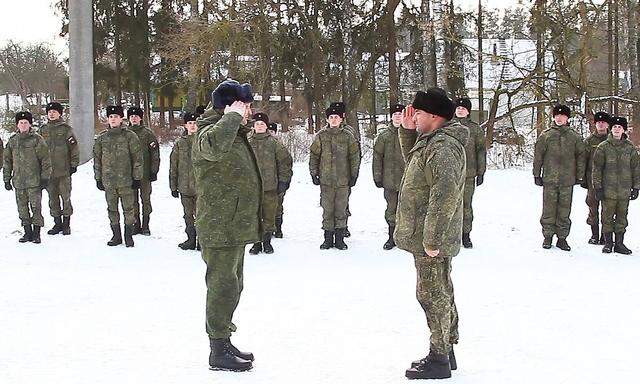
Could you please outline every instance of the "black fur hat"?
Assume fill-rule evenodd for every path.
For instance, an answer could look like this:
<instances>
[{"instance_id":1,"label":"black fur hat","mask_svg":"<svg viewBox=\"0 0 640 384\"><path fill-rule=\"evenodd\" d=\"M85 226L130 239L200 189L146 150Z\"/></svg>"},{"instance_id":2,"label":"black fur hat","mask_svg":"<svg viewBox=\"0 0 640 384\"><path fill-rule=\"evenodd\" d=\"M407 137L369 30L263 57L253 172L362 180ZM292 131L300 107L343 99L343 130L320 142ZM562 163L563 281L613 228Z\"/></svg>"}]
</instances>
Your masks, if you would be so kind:
<instances>
[{"instance_id":1,"label":"black fur hat","mask_svg":"<svg viewBox=\"0 0 640 384\"><path fill-rule=\"evenodd\" d=\"M144 113L142 109L142 108L137 107L133 106L135 107L130 107L127 111L127 118L131 118L130 117L135 115L141 117L139 118L144 118Z\"/></svg>"},{"instance_id":2,"label":"black fur hat","mask_svg":"<svg viewBox=\"0 0 640 384\"><path fill-rule=\"evenodd\" d=\"M118 115L123 118L124 118L124 110L122 106L118 105L114 106L108 106L106 107L106 111L107 117L111 115Z\"/></svg>"},{"instance_id":3,"label":"black fur hat","mask_svg":"<svg viewBox=\"0 0 640 384\"><path fill-rule=\"evenodd\" d=\"M399 104L394 104L390 106L389 114L392 115L397 112L401 112L405 109L405 105Z\"/></svg>"},{"instance_id":4,"label":"black fur hat","mask_svg":"<svg viewBox=\"0 0 640 384\"><path fill-rule=\"evenodd\" d=\"M565 105L559 104L558 104L554 106L553 111L553 118L557 115L564 115L568 117L569 119L571 116L571 112L569 107Z\"/></svg>"},{"instance_id":5,"label":"black fur hat","mask_svg":"<svg viewBox=\"0 0 640 384\"><path fill-rule=\"evenodd\" d=\"M253 115L252 118L255 121L260 121L264 122L268 127L269 123L269 118L267 114L263 113L257 113Z\"/></svg>"},{"instance_id":6,"label":"black fur hat","mask_svg":"<svg viewBox=\"0 0 640 384\"><path fill-rule=\"evenodd\" d=\"M278 129L278 127L276 123L271 123L268 125L268 129L274 132L275 133L277 133Z\"/></svg>"},{"instance_id":7,"label":"black fur hat","mask_svg":"<svg viewBox=\"0 0 640 384\"><path fill-rule=\"evenodd\" d=\"M467 111L471 112L472 108L471 100L469 98L465 97L462 98L457 98L455 103L456 107L463 107L468 110Z\"/></svg>"},{"instance_id":8,"label":"black fur hat","mask_svg":"<svg viewBox=\"0 0 640 384\"><path fill-rule=\"evenodd\" d=\"M206 107L205 105L198 105L195 110L195 114L200 115L204 114Z\"/></svg>"},{"instance_id":9,"label":"black fur hat","mask_svg":"<svg viewBox=\"0 0 640 384\"><path fill-rule=\"evenodd\" d=\"M188 112L184 114L183 119L185 124L191 121L196 121L199 116L198 114Z\"/></svg>"},{"instance_id":10,"label":"black fur hat","mask_svg":"<svg viewBox=\"0 0 640 384\"><path fill-rule=\"evenodd\" d=\"M427 90L427 92L419 91L416 94L412 103L413 107L444 118L447 120L451 120L453 118L455 110L455 106L452 100L447 95L445 90L435 87Z\"/></svg>"},{"instance_id":11,"label":"black fur hat","mask_svg":"<svg viewBox=\"0 0 640 384\"><path fill-rule=\"evenodd\" d=\"M218 85L212 93L211 97L212 99L214 108L218 109L222 109L232 104L236 101L241 101L245 103L250 103L254 101L253 97L253 93L251 85L247 83L241 84L236 81L231 79L227 79Z\"/></svg>"},{"instance_id":12,"label":"black fur hat","mask_svg":"<svg viewBox=\"0 0 640 384\"><path fill-rule=\"evenodd\" d=\"M626 132L628 128L628 122L626 118L625 117L617 116L616 116L611 118L610 123L612 127L615 125L621 125L624 129Z\"/></svg>"},{"instance_id":13,"label":"black fur hat","mask_svg":"<svg viewBox=\"0 0 640 384\"><path fill-rule=\"evenodd\" d=\"M16 113L15 117L16 125L18 124L20 120L27 120L31 125L33 122L33 117L31 113L27 111L22 111L24 112L20 112Z\"/></svg>"},{"instance_id":14,"label":"black fur hat","mask_svg":"<svg viewBox=\"0 0 640 384\"><path fill-rule=\"evenodd\" d=\"M603 111L598 111L600 112L596 112L594 116L594 122L605 122L610 123L611 117L608 113Z\"/></svg>"},{"instance_id":15,"label":"black fur hat","mask_svg":"<svg viewBox=\"0 0 640 384\"><path fill-rule=\"evenodd\" d=\"M47 113L51 110L55 110L59 112L61 115L63 112L63 106L58 102L51 102L47 104L45 108L45 112Z\"/></svg>"}]
</instances>

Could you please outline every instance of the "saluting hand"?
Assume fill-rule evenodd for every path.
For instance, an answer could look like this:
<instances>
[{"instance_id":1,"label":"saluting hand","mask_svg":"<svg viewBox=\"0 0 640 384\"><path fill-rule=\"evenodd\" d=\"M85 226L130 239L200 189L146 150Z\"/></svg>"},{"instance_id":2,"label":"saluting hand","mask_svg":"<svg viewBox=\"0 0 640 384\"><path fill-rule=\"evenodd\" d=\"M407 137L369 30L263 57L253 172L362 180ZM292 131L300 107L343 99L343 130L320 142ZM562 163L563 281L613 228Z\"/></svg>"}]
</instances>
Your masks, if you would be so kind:
<instances>
[{"instance_id":1,"label":"saluting hand","mask_svg":"<svg viewBox=\"0 0 640 384\"><path fill-rule=\"evenodd\" d=\"M415 110L411 104L410 104L403 110L402 115L402 121L401 123L404 128L410 130L414 130L417 128L413 119L415 112Z\"/></svg>"}]
</instances>

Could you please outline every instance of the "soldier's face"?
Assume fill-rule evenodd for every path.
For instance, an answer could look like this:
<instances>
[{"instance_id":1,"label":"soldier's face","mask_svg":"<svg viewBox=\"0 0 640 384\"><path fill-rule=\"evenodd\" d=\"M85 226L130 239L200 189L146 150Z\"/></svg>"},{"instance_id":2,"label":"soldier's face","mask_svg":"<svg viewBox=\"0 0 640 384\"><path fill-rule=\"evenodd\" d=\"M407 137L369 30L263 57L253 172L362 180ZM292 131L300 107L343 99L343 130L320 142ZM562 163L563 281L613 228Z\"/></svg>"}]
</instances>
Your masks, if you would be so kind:
<instances>
[{"instance_id":1,"label":"soldier's face","mask_svg":"<svg viewBox=\"0 0 640 384\"><path fill-rule=\"evenodd\" d=\"M253 127L255 132L258 133L265 133L268 127L263 121L259 120L254 122L254 126Z\"/></svg>"},{"instance_id":2,"label":"soldier's face","mask_svg":"<svg viewBox=\"0 0 640 384\"><path fill-rule=\"evenodd\" d=\"M554 120L555 124L559 126L566 125L568 121L568 116L567 116L563 114L559 114L554 116Z\"/></svg>"},{"instance_id":3,"label":"soldier's face","mask_svg":"<svg viewBox=\"0 0 640 384\"><path fill-rule=\"evenodd\" d=\"M185 124L185 128L186 128L188 134L192 134L196 132L197 130L197 122L195 121L190 121Z\"/></svg>"},{"instance_id":4,"label":"soldier's face","mask_svg":"<svg viewBox=\"0 0 640 384\"><path fill-rule=\"evenodd\" d=\"M26 133L30 130L31 126L31 125L28 120L24 119L22 120L20 120L17 124L18 131L21 133Z\"/></svg>"},{"instance_id":5,"label":"soldier's face","mask_svg":"<svg viewBox=\"0 0 640 384\"><path fill-rule=\"evenodd\" d=\"M609 124L607 122L601 121L599 121L595 123L597 133L601 135L603 135L607 133L609 128Z\"/></svg>"},{"instance_id":6,"label":"soldier's face","mask_svg":"<svg viewBox=\"0 0 640 384\"><path fill-rule=\"evenodd\" d=\"M624 127L620 125L614 125L611 129L612 134L615 138L620 139L622 136L624 132Z\"/></svg>"},{"instance_id":7,"label":"soldier's face","mask_svg":"<svg viewBox=\"0 0 640 384\"><path fill-rule=\"evenodd\" d=\"M400 126L402 122L402 112L396 112L391 115L392 123L396 126Z\"/></svg>"},{"instance_id":8,"label":"soldier's face","mask_svg":"<svg viewBox=\"0 0 640 384\"><path fill-rule=\"evenodd\" d=\"M423 133L428 133L432 131L433 115L417 108L413 116L414 123L418 132Z\"/></svg>"},{"instance_id":9,"label":"soldier's face","mask_svg":"<svg viewBox=\"0 0 640 384\"><path fill-rule=\"evenodd\" d=\"M137 115L131 115L130 117L129 115L129 120L132 125L140 125L140 123L142 119Z\"/></svg>"},{"instance_id":10,"label":"soldier's face","mask_svg":"<svg viewBox=\"0 0 640 384\"><path fill-rule=\"evenodd\" d=\"M465 118L469 115L469 111L464 107L460 106L458 106L455 111L455 113L456 117L461 118Z\"/></svg>"},{"instance_id":11,"label":"soldier's face","mask_svg":"<svg viewBox=\"0 0 640 384\"><path fill-rule=\"evenodd\" d=\"M342 122L342 117L338 115L330 115L327 119L327 121L330 127L335 128L339 126Z\"/></svg>"},{"instance_id":12,"label":"soldier's face","mask_svg":"<svg viewBox=\"0 0 640 384\"><path fill-rule=\"evenodd\" d=\"M60 114L57 110L50 110L47 112L47 116L50 121L55 121L59 119L61 115Z\"/></svg>"},{"instance_id":13,"label":"soldier's face","mask_svg":"<svg viewBox=\"0 0 640 384\"><path fill-rule=\"evenodd\" d=\"M123 118L123 117L117 114L113 114L108 116L108 123L111 128L117 127L121 125Z\"/></svg>"}]
</instances>

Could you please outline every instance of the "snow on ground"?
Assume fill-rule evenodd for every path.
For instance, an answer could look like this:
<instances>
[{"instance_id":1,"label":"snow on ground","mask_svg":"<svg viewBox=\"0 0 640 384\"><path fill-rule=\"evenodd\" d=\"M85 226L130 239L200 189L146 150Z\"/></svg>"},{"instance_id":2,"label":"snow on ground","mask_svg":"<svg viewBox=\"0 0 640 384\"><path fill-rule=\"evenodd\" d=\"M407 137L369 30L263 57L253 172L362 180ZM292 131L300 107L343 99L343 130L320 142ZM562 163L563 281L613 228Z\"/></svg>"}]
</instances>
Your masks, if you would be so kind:
<instances>
[{"instance_id":1,"label":"snow on ground","mask_svg":"<svg viewBox=\"0 0 640 384\"><path fill-rule=\"evenodd\" d=\"M296 164L293 183L285 202L285 240L275 240L275 255L246 256L245 289L235 320L239 330L232 338L237 345L256 354L255 369L243 374L208 371L208 341L204 331L205 266L198 253L181 251L175 245L184 238L180 200L171 198L168 188L168 150L164 151L160 181L155 184L150 238L137 236L135 249L108 248L109 230L104 197L94 186L91 165L83 165L74 178L72 236L44 236L42 245L18 244L20 235L13 193L0 193L0 383L183 383L368 383L405 383L404 371L412 360L426 355L428 344L427 324L415 298L415 272L411 256L401 251L382 251L386 235L383 192L374 187L369 164L364 164L361 177L351 197L352 220L348 251L319 251L322 238L318 188L311 184L306 164ZM454 281L461 322L461 338L456 350L459 367L451 383L636 383L636 361L640 353L640 202L631 202L628 246L637 252L633 256L603 255L599 247L587 245L589 230L586 223L585 191L575 189L571 253L540 249L541 188L534 186L529 170L488 171L485 184L476 190L474 250L463 250L454 262ZM53 224L45 209L46 230Z\"/></svg>"}]
</instances>

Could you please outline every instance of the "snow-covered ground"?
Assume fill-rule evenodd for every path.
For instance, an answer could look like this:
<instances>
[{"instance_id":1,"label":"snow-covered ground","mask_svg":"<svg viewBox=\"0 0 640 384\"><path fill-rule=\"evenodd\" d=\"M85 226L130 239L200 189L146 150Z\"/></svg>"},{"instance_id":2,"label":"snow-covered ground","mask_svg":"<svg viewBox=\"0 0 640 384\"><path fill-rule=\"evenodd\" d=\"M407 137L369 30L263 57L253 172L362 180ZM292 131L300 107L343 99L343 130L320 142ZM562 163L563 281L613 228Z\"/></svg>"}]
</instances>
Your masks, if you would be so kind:
<instances>
[{"instance_id":1,"label":"snow-covered ground","mask_svg":"<svg viewBox=\"0 0 640 384\"><path fill-rule=\"evenodd\" d=\"M365 164L351 201L349 251L319 251L322 238L318 188L311 184L306 164L296 164L292 187L286 198L285 239L274 241L275 255L246 256L245 288L235 321L239 329L233 340L238 346L257 354L254 370L243 374L208 371L208 342L204 329L205 267L198 253L181 251L175 245L184 238L180 200L171 198L168 187L168 150L164 150L160 181L155 184L150 238L137 236L135 249L106 247L109 231L104 195L95 189L90 163L81 167L74 179L72 236L44 236L42 245L18 244L19 228L13 193L0 194L0 383L84 383L297 383L404 383L404 371L411 361L427 354L429 329L415 297L415 274L412 257L400 250L382 251L386 235L383 192L374 187L369 164ZM637 252L633 256L603 255L599 247L586 244L589 234L586 220L585 191L578 187L575 191L570 253L540 249L541 188L535 187L529 170L488 171L485 184L476 190L474 250L463 250L454 262L454 281L460 317L460 344L456 347L459 369L450 381L458 383L635 383L638 379L636 362L640 351L640 202L631 202L628 246ZM53 224L45 209L46 230Z\"/></svg>"}]
</instances>

